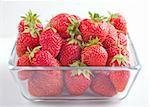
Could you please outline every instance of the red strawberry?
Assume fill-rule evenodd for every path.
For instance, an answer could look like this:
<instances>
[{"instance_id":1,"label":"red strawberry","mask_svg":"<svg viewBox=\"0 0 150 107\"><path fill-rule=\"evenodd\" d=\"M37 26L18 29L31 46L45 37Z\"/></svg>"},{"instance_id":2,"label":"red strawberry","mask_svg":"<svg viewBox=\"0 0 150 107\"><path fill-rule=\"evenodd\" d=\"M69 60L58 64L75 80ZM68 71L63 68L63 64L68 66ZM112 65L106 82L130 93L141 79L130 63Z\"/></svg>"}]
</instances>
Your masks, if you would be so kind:
<instances>
[{"instance_id":1,"label":"red strawberry","mask_svg":"<svg viewBox=\"0 0 150 107\"><path fill-rule=\"evenodd\" d=\"M114 26L110 25L109 26L109 31L107 36L106 37L105 41L103 42L103 46L107 49L111 47L113 47L117 45L118 36L117 35L117 31Z\"/></svg>"},{"instance_id":2,"label":"red strawberry","mask_svg":"<svg viewBox=\"0 0 150 107\"><path fill-rule=\"evenodd\" d=\"M87 65L92 66L105 66L107 61L108 55L106 49L101 46L97 44L95 45L93 45L86 47L82 50L81 57L81 61ZM94 40L99 41L99 39L97 38L90 41L91 42Z\"/></svg>"},{"instance_id":3,"label":"red strawberry","mask_svg":"<svg viewBox=\"0 0 150 107\"><path fill-rule=\"evenodd\" d=\"M52 71L35 71L35 72L34 76L30 79L29 78L28 85L28 89L29 93L33 96L39 96L41 97L44 96L42 97L47 96L56 96L60 95L63 89L63 85L62 72L58 70L54 70Z\"/></svg>"},{"instance_id":4,"label":"red strawberry","mask_svg":"<svg viewBox=\"0 0 150 107\"><path fill-rule=\"evenodd\" d=\"M130 77L130 71L125 70L122 70L118 71L111 71L109 75L109 76L117 91L120 92L124 91L124 90L126 87Z\"/></svg>"},{"instance_id":5,"label":"red strawberry","mask_svg":"<svg viewBox=\"0 0 150 107\"><path fill-rule=\"evenodd\" d=\"M93 14L89 12L90 16L91 19L85 19L80 22L80 24L79 29L82 35L84 41L87 42L91 39L98 37L101 43L103 42L108 34L109 29L108 24L104 21L102 19L102 17L101 17L96 13Z\"/></svg>"},{"instance_id":6,"label":"red strawberry","mask_svg":"<svg viewBox=\"0 0 150 107\"><path fill-rule=\"evenodd\" d=\"M107 64L110 66L129 66L130 65L129 62L129 53L127 49L120 49L122 50L119 49L117 50L113 53L112 51L111 53L109 49L108 54L112 57L108 57L111 58L108 60L112 60ZM115 49L114 47L113 49ZM115 55L112 55L113 54Z\"/></svg>"},{"instance_id":7,"label":"red strawberry","mask_svg":"<svg viewBox=\"0 0 150 107\"><path fill-rule=\"evenodd\" d=\"M20 34L21 33L27 32L27 30L32 32L33 34L35 31L34 29L34 32L32 28L36 29L36 32L41 32L43 28L43 27L39 19L38 20L38 15L37 14L33 14L32 11L30 11L25 15L27 16L23 16L21 17L22 19L19 24L18 26L18 30Z\"/></svg>"},{"instance_id":8,"label":"red strawberry","mask_svg":"<svg viewBox=\"0 0 150 107\"><path fill-rule=\"evenodd\" d=\"M115 87L118 92L120 92L124 91L125 88L128 82L130 75L130 71L126 70L118 70L116 71L110 71L109 74L111 80ZM108 64L108 66L125 66L129 67L130 66L129 61L129 56L128 56L129 54L128 53L125 55L124 55L120 52L114 56ZM127 52L129 51L125 51Z\"/></svg>"},{"instance_id":9,"label":"red strawberry","mask_svg":"<svg viewBox=\"0 0 150 107\"><path fill-rule=\"evenodd\" d=\"M124 56L127 56L128 59L129 55L129 54L127 49L125 48L122 49L116 46L117 47L112 47L108 49L107 50L108 55L107 66L109 62L110 64L110 62L113 58L114 56L120 53Z\"/></svg>"},{"instance_id":10,"label":"red strawberry","mask_svg":"<svg viewBox=\"0 0 150 107\"><path fill-rule=\"evenodd\" d=\"M70 15L66 13L62 13L57 15L51 19L50 24L51 25L57 30L61 37L66 39L67 38L68 38L72 35L78 34L76 35L80 34L79 29L78 31L79 24L77 15L76 18L74 15Z\"/></svg>"},{"instance_id":11,"label":"red strawberry","mask_svg":"<svg viewBox=\"0 0 150 107\"><path fill-rule=\"evenodd\" d=\"M19 58L17 62L17 66L31 66L31 63L29 58L29 54L24 54L23 56L19 57Z\"/></svg>"},{"instance_id":12,"label":"red strawberry","mask_svg":"<svg viewBox=\"0 0 150 107\"><path fill-rule=\"evenodd\" d=\"M32 37L30 33L21 33L18 37L16 43L16 52L19 57L23 55L24 55L27 50L27 46L28 47L31 49L32 49L38 45L39 43L39 37L38 36Z\"/></svg>"},{"instance_id":13,"label":"red strawberry","mask_svg":"<svg viewBox=\"0 0 150 107\"><path fill-rule=\"evenodd\" d=\"M33 96L56 96L61 94L63 87L62 71L58 70L42 70L44 71L40 70L42 71L35 71L35 72L31 79L29 79L28 83L28 87L29 93ZM57 60L48 52L50 51L47 51L39 50L39 47L38 47L34 49L30 54L32 62L32 65L35 66L59 66L59 64Z\"/></svg>"},{"instance_id":14,"label":"red strawberry","mask_svg":"<svg viewBox=\"0 0 150 107\"><path fill-rule=\"evenodd\" d=\"M22 55L24 56L19 57L18 61L17 62L17 66L31 66L31 61L30 63L29 55L27 54ZM32 72L28 70L29 71L22 70L24 71L19 71L18 74L18 78L21 80L25 80L31 77L33 72Z\"/></svg>"},{"instance_id":15,"label":"red strawberry","mask_svg":"<svg viewBox=\"0 0 150 107\"><path fill-rule=\"evenodd\" d=\"M20 22L19 29L19 37L17 39L16 46L16 50L17 54L19 57L23 55L27 51L27 47L30 47L28 48L32 49L38 45L39 45L39 36L42 31L43 28L39 20L38 21L38 16L36 14L32 14L32 13L30 10L27 15L24 18L23 16L23 20Z\"/></svg>"},{"instance_id":16,"label":"red strawberry","mask_svg":"<svg viewBox=\"0 0 150 107\"><path fill-rule=\"evenodd\" d=\"M120 45L124 47L127 47L127 40L126 35L122 34L124 33L118 32L117 31L118 35L118 45Z\"/></svg>"},{"instance_id":17,"label":"red strawberry","mask_svg":"<svg viewBox=\"0 0 150 107\"><path fill-rule=\"evenodd\" d=\"M65 81L68 93L72 95L74 95L78 96L84 94L84 93L88 88L91 82L91 78L90 80L92 74L91 73L90 71L86 70L81 70L77 69L79 70L75 70L67 71L65 73ZM74 66L86 66L78 61L75 62L71 65Z\"/></svg>"},{"instance_id":18,"label":"red strawberry","mask_svg":"<svg viewBox=\"0 0 150 107\"><path fill-rule=\"evenodd\" d=\"M40 42L41 47L42 45L42 50L48 50L51 54L52 55L55 57L57 56L60 50L62 43L62 39L58 33L57 34L55 29L54 31L54 29L49 27L50 28L46 28L46 30L44 30L40 36L39 40Z\"/></svg>"},{"instance_id":19,"label":"red strawberry","mask_svg":"<svg viewBox=\"0 0 150 107\"><path fill-rule=\"evenodd\" d=\"M124 17L118 13L112 14L110 12L110 16L109 20L112 25L118 30L119 30L126 35L127 33L127 25L126 21Z\"/></svg>"},{"instance_id":20,"label":"red strawberry","mask_svg":"<svg viewBox=\"0 0 150 107\"><path fill-rule=\"evenodd\" d=\"M49 51L43 50L39 50L40 47L38 47L34 48L35 49L31 52L32 64L34 66L59 66L59 64L57 60L51 55Z\"/></svg>"},{"instance_id":21,"label":"red strawberry","mask_svg":"<svg viewBox=\"0 0 150 107\"><path fill-rule=\"evenodd\" d=\"M60 53L60 61L63 66L68 66L68 65L73 63L75 61L80 59L81 55L80 56L81 52L81 48L78 43L77 44L74 40L69 42L67 41L65 41L62 46Z\"/></svg>"},{"instance_id":22,"label":"red strawberry","mask_svg":"<svg viewBox=\"0 0 150 107\"><path fill-rule=\"evenodd\" d=\"M109 77L107 73L103 72L100 72L96 74L92 80L90 87L92 91L99 95L101 95L107 97L111 97L117 94L116 90Z\"/></svg>"}]
</instances>

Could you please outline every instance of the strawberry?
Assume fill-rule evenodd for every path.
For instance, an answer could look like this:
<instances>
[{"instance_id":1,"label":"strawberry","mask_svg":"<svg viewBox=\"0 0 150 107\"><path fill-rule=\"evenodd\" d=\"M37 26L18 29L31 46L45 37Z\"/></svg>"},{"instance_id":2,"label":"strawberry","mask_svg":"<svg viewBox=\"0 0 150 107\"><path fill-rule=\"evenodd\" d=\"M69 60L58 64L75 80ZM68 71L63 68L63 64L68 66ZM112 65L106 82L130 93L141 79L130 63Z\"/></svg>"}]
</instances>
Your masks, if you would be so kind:
<instances>
[{"instance_id":1,"label":"strawberry","mask_svg":"<svg viewBox=\"0 0 150 107\"><path fill-rule=\"evenodd\" d=\"M103 42L103 46L107 49L111 47L113 47L117 45L118 35L117 36L117 31L114 26L113 26L109 24L109 31L107 36L106 37L105 41Z\"/></svg>"},{"instance_id":2,"label":"strawberry","mask_svg":"<svg viewBox=\"0 0 150 107\"><path fill-rule=\"evenodd\" d=\"M101 43L103 42L108 34L109 28L107 23L103 20L102 21L103 17L102 18L99 14L95 13L93 14L89 12L90 18L92 19L85 19L80 22L79 30L80 30L82 36L84 41L87 42L91 39L98 37Z\"/></svg>"},{"instance_id":3,"label":"strawberry","mask_svg":"<svg viewBox=\"0 0 150 107\"><path fill-rule=\"evenodd\" d=\"M80 56L81 52L81 48L79 44L81 43L77 40L75 39L70 40L72 39L70 38L71 39L67 39L70 41L65 41L62 46L60 53L60 61L63 66L68 66L68 65L73 63L75 61L80 59L81 55Z\"/></svg>"},{"instance_id":4,"label":"strawberry","mask_svg":"<svg viewBox=\"0 0 150 107\"><path fill-rule=\"evenodd\" d=\"M43 26L38 18L38 15L37 14L33 14L32 11L30 11L25 15L27 16L23 16L21 17L22 19L19 24L18 27L19 34L20 33L22 33L26 32L31 31L31 32L33 36L35 32L38 33L38 32L42 32Z\"/></svg>"},{"instance_id":5,"label":"strawberry","mask_svg":"<svg viewBox=\"0 0 150 107\"><path fill-rule=\"evenodd\" d=\"M16 44L16 52L19 57L23 55L24 55L27 50L27 46L28 47L31 49L32 49L38 45L39 43L39 37L38 36L32 37L30 33L20 33L17 39Z\"/></svg>"},{"instance_id":6,"label":"strawberry","mask_svg":"<svg viewBox=\"0 0 150 107\"><path fill-rule=\"evenodd\" d=\"M108 55L106 50L104 49L106 48L104 48L98 44L97 44L99 40L98 38L94 39L93 39L88 42L90 43L85 44L89 47L85 47L82 51L81 56L81 61L87 65L92 66L105 66L106 64Z\"/></svg>"},{"instance_id":7,"label":"strawberry","mask_svg":"<svg viewBox=\"0 0 150 107\"><path fill-rule=\"evenodd\" d=\"M34 75L29 79L28 83L28 87L29 93L33 96L56 96L61 94L63 88L62 71L58 70L48 70L42 71L42 70L40 71L34 71ZM57 60L48 52L50 51L43 50L39 50L40 47L36 47L36 49L35 47L31 53L30 51L30 59L32 62L32 66L59 66L59 64Z\"/></svg>"},{"instance_id":8,"label":"strawberry","mask_svg":"<svg viewBox=\"0 0 150 107\"><path fill-rule=\"evenodd\" d=\"M118 45L120 45L124 47L127 47L127 40L126 36L122 33L121 32L117 32L118 36Z\"/></svg>"},{"instance_id":9,"label":"strawberry","mask_svg":"<svg viewBox=\"0 0 150 107\"><path fill-rule=\"evenodd\" d=\"M107 97L111 97L117 94L116 90L108 75L109 74L105 72L101 72L101 71L97 73L92 80L90 87L91 90L95 93L99 95L101 95Z\"/></svg>"},{"instance_id":10,"label":"strawberry","mask_svg":"<svg viewBox=\"0 0 150 107\"><path fill-rule=\"evenodd\" d=\"M65 74L65 81L68 93L72 95L78 96L84 94L84 93L88 88L91 82L91 77L92 73L90 71L86 70L82 70L78 69L79 70L74 70L66 71ZM75 62L70 66L74 67L74 66L76 67L83 66L81 67L86 66L82 63L80 63L80 61L77 61Z\"/></svg>"},{"instance_id":11,"label":"strawberry","mask_svg":"<svg viewBox=\"0 0 150 107\"><path fill-rule=\"evenodd\" d=\"M30 10L27 15L25 17L21 17L24 19L20 22L19 27L19 35L16 42L16 50L17 54L19 57L23 55L27 51L27 47L30 47L28 48L32 49L38 45L39 45L39 36L43 29L41 22L38 20L38 16L35 14L33 14Z\"/></svg>"},{"instance_id":12,"label":"strawberry","mask_svg":"<svg viewBox=\"0 0 150 107\"><path fill-rule=\"evenodd\" d=\"M75 15L70 15L66 13L62 13L60 14L59 14L54 17L50 20L50 25L52 26L57 30L61 37L65 39L71 37L69 36L74 35L78 34L76 35L80 34L78 27L79 27L79 23L78 19L79 19L77 15L75 18Z\"/></svg>"},{"instance_id":13,"label":"strawberry","mask_svg":"<svg viewBox=\"0 0 150 107\"><path fill-rule=\"evenodd\" d=\"M117 91L120 92L124 91L126 87L130 77L130 71L125 70L121 70L119 71L111 71L109 75L109 76Z\"/></svg>"},{"instance_id":14,"label":"strawberry","mask_svg":"<svg viewBox=\"0 0 150 107\"><path fill-rule=\"evenodd\" d=\"M126 70L118 70L116 71L110 71L109 74L111 80L115 87L118 92L120 92L124 91L125 88L128 82L130 75L130 71ZM125 66L129 67L130 66L129 61L129 54L127 50L125 51L128 53L124 54L123 52L119 51L120 52L116 54L107 65L110 66Z\"/></svg>"},{"instance_id":15,"label":"strawberry","mask_svg":"<svg viewBox=\"0 0 150 107\"><path fill-rule=\"evenodd\" d=\"M116 29L120 31L126 35L127 33L127 24L125 19L122 15L118 13L112 14L110 13L109 21Z\"/></svg>"},{"instance_id":16,"label":"strawberry","mask_svg":"<svg viewBox=\"0 0 150 107\"><path fill-rule=\"evenodd\" d=\"M46 96L56 96L60 95L63 89L63 83L62 76L62 72L58 70L54 70L50 71L34 71L36 72L32 78L30 80L29 78L28 85L28 89L29 93L33 96L41 96L39 97Z\"/></svg>"},{"instance_id":17,"label":"strawberry","mask_svg":"<svg viewBox=\"0 0 150 107\"><path fill-rule=\"evenodd\" d=\"M24 56L19 57L18 61L17 62L17 66L31 66L31 61L30 63L29 55L27 54L22 55Z\"/></svg>"},{"instance_id":18,"label":"strawberry","mask_svg":"<svg viewBox=\"0 0 150 107\"><path fill-rule=\"evenodd\" d=\"M41 46L39 46L35 48L34 47L33 51L30 52L30 56L32 61L32 65L35 66L59 66L59 62L51 55L49 51L45 50L40 50Z\"/></svg>"},{"instance_id":19,"label":"strawberry","mask_svg":"<svg viewBox=\"0 0 150 107\"><path fill-rule=\"evenodd\" d=\"M127 49L126 48L122 48L122 49L116 46L117 47L112 47L108 49L107 50L108 56L107 65L110 63L114 56L120 53L124 56L127 56L125 57L129 58L129 53Z\"/></svg>"},{"instance_id":20,"label":"strawberry","mask_svg":"<svg viewBox=\"0 0 150 107\"><path fill-rule=\"evenodd\" d=\"M59 34L58 34L54 28L48 27L50 28L46 28L46 30L44 30L41 34L40 38L39 39L40 45L42 46L42 50L48 50L51 54L52 55L55 57L57 56L60 51L62 43L62 39Z\"/></svg>"},{"instance_id":21,"label":"strawberry","mask_svg":"<svg viewBox=\"0 0 150 107\"><path fill-rule=\"evenodd\" d=\"M29 55L27 54L22 55L24 56L19 57L18 61L17 62L17 66L31 66L31 61L30 63ZM25 80L31 77L33 73L34 72L32 72L28 70L29 71L23 70L21 71L19 71L18 74L18 78L21 80Z\"/></svg>"}]
</instances>

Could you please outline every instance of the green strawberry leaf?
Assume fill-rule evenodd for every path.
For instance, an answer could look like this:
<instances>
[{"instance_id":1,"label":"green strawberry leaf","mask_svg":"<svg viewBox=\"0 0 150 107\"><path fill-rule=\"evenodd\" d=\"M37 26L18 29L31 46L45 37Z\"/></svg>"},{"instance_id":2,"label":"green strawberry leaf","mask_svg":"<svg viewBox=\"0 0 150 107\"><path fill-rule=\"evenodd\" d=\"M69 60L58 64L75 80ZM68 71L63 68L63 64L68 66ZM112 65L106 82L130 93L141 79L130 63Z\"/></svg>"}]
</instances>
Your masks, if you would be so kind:
<instances>
[{"instance_id":1,"label":"green strawberry leaf","mask_svg":"<svg viewBox=\"0 0 150 107\"><path fill-rule=\"evenodd\" d=\"M24 29L26 30L22 33L28 33L29 32L33 38L34 36L35 38L35 35L39 36L40 32L39 34L39 29L38 31L36 27L38 23L39 25L41 23L39 19L37 18L40 17L36 14L33 14L31 10L28 10L30 11L26 14L24 15L26 16L21 16L21 17L24 21L25 26L28 26Z\"/></svg>"},{"instance_id":2,"label":"green strawberry leaf","mask_svg":"<svg viewBox=\"0 0 150 107\"><path fill-rule=\"evenodd\" d=\"M89 40L87 43L83 43L84 48L85 47L88 47L92 45L95 45L100 44L99 39L97 36L94 40L94 38Z\"/></svg>"},{"instance_id":3,"label":"green strawberry leaf","mask_svg":"<svg viewBox=\"0 0 150 107\"><path fill-rule=\"evenodd\" d=\"M125 65L129 62L127 61L129 61L127 56L125 56L120 53L120 54L115 55L112 60L111 63L115 62L116 60L120 66L122 64Z\"/></svg>"},{"instance_id":4,"label":"green strawberry leaf","mask_svg":"<svg viewBox=\"0 0 150 107\"><path fill-rule=\"evenodd\" d=\"M71 72L71 76L78 76L82 75L86 78L90 80L90 76L92 75L93 76L92 72L86 69L80 70L82 69L78 69L76 70ZM72 67L85 67L86 65L80 61L78 60L76 61L72 64L69 65Z\"/></svg>"},{"instance_id":5,"label":"green strawberry leaf","mask_svg":"<svg viewBox=\"0 0 150 107\"><path fill-rule=\"evenodd\" d=\"M101 16L97 13L93 13L89 12L90 19L95 22L98 22L104 19L106 17L102 16Z\"/></svg>"},{"instance_id":6,"label":"green strawberry leaf","mask_svg":"<svg viewBox=\"0 0 150 107\"><path fill-rule=\"evenodd\" d=\"M72 36L76 35L80 35L81 34L78 28L79 26L79 21L77 19L68 17L68 19L70 22L70 23L68 26L67 31L71 36L74 35Z\"/></svg>"}]
</instances>

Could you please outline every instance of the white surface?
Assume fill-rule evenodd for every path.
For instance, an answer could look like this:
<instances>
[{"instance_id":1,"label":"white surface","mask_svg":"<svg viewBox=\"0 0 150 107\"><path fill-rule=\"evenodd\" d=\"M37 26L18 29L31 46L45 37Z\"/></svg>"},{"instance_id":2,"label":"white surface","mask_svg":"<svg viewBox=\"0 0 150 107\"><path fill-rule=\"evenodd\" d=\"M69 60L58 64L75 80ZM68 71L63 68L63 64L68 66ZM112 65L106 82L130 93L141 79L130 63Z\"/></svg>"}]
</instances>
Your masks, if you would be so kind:
<instances>
[{"instance_id":1,"label":"white surface","mask_svg":"<svg viewBox=\"0 0 150 107\"><path fill-rule=\"evenodd\" d=\"M150 31L149 33L150 25L149 27L150 21L147 19L150 19L150 11L149 4L148 0L104 0L102 1L98 0L86 1L82 0L82 3L81 1L65 0L67 2L61 2L58 0L52 0L52 2L4 2L0 2L0 107L7 106L5 107L26 106L30 107L41 106L65 106L63 107L70 106L80 106L111 107L122 107L127 106L138 107L136 106L144 107L148 106L148 95L150 98L150 93L148 93L148 81L147 81L150 74L149 62L150 56ZM128 22L128 27L130 34L132 40L136 49L139 58L142 65L142 69L135 83L130 92L128 97L122 101L117 103L100 103L96 102L92 103L85 102L71 103L72 102L66 103L32 103L26 100L21 96L13 79L8 70L8 66L7 65L9 56L17 35L17 25L19 21L19 17L29 10L29 9L33 10L41 15L40 18L42 18L42 21L45 25L46 22L51 16L61 12L67 12L71 13L78 14L84 13L83 18L86 14L87 17L87 11L95 11L104 14L108 11L120 12L125 15ZM55 1L59 1L58 3Z\"/></svg>"}]
</instances>

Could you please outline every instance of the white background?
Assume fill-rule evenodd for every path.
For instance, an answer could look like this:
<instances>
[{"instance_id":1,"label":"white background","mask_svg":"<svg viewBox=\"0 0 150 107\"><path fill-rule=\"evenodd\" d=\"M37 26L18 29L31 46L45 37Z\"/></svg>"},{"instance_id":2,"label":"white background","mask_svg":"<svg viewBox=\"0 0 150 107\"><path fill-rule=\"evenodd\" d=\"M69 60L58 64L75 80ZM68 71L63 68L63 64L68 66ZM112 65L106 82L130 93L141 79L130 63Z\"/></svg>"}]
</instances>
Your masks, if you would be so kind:
<instances>
[{"instance_id":1,"label":"white background","mask_svg":"<svg viewBox=\"0 0 150 107\"><path fill-rule=\"evenodd\" d=\"M18 2L12 1L0 1L0 107L7 106L5 107L25 106L29 107L33 106L44 106L42 105L49 106L80 106L111 107L117 107L130 106L135 107L139 106L140 107L144 107L148 106L148 96L150 98L150 93L148 93L149 86L148 80L150 77L150 67L149 69L150 63L149 64L150 56L150 20L150 4L149 0L89 0L91 1L85 0L50 0L47 2L42 0L40 1L36 0L32 1L31 0L24 2ZM30 9L35 12L39 13L43 23L45 24L48 20L57 13L66 12L79 15L83 18L88 15L87 12L89 11L98 12L104 14L106 14L108 10L112 12L120 12L125 16L128 23L128 28L130 35L135 47L142 66L142 69L138 77L127 98L120 102L116 103L102 103L96 102L92 103L84 102L78 102L72 103L74 102L64 103L32 103L26 100L21 96L13 79L8 70L8 66L7 64L11 50L15 41L17 34L17 26L19 21L20 16L27 12Z\"/></svg>"}]
</instances>

